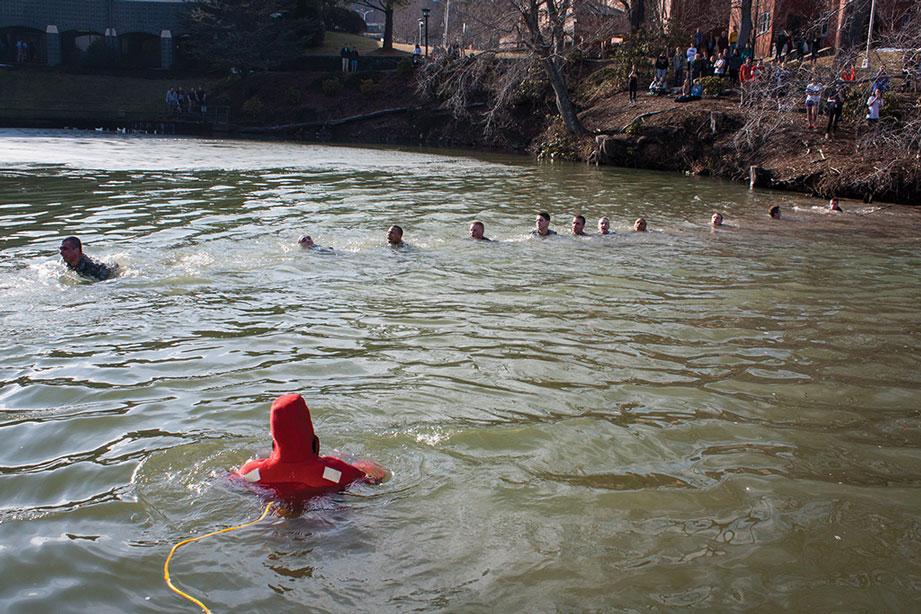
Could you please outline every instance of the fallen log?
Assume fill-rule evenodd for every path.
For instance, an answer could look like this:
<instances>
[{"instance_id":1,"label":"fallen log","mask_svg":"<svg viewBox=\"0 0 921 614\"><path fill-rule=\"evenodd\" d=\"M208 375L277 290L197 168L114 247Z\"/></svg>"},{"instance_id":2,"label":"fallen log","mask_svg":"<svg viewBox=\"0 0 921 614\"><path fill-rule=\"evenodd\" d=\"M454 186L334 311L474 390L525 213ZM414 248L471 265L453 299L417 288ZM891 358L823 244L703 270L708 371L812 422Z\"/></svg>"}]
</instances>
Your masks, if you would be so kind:
<instances>
[{"instance_id":1,"label":"fallen log","mask_svg":"<svg viewBox=\"0 0 921 614\"><path fill-rule=\"evenodd\" d=\"M389 115L402 113L410 111L415 108L407 106L380 110L333 120L306 122L293 123L274 126L256 127L245 127L238 130L243 133L260 133L283 132L295 130L316 129L320 129L373 119Z\"/></svg>"}]
</instances>

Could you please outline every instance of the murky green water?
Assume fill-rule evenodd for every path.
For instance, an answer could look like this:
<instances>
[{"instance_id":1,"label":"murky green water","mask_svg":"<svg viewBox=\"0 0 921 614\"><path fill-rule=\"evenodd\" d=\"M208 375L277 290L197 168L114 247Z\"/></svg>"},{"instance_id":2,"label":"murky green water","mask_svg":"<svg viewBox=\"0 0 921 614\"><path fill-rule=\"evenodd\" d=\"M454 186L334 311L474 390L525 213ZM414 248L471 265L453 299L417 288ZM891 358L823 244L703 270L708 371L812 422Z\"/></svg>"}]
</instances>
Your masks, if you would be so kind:
<instances>
[{"instance_id":1,"label":"murky green water","mask_svg":"<svg viewBox=\"0 0 921 614\"><path fill-rule=\"evenodd\" d=\"M680 176L572 166L538 166L524 159L311 146L8 131L0 133L0 571L0 603L7 612L193 610L162 583L162 563L172 544L184 537L256 518L263 500L226 477L227 471L268 450L267 411L276 394L298 390L308 399L324 449L376 458L394 472L389 482L314 500L300 518L279 518L182 548L171 566L174 581L217 611L534 611L720 609L912 610L921 598L921 315L921 217L915 209L844 203L845 215L826 215L806 199ZM127 273L115 281L85 284L66 271L55 253L62 236L80 235L90 255L121 264ZM611 217L616 237L527 239L537 208L548 209L563 232L573 212ZM475 245L463 238L472 218L482 219L495 243ZM397 252L384 246L386 227L400 223L412 248ZM294 243L302 232L335 249L332 254L302 252ZM723 211L731 227L714 232L705 225L713 208ZM652 233L627 232L638 215L647 217ZM788 219L772 222L764 210L778 201Z\"/></svg>"}]
</instances>

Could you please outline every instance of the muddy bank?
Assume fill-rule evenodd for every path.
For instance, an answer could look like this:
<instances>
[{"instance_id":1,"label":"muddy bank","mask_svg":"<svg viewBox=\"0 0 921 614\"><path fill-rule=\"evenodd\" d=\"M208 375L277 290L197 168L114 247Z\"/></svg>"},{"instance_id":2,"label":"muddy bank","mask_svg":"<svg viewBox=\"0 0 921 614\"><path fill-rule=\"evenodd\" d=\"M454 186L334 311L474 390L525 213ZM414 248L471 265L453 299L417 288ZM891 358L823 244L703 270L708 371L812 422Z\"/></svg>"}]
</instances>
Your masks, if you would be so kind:
<instances>
[{"instance_id":1,"label":"muddy bank","mask_svg":"<svg viewBox=\"0 0 921 614\"><path fill-rule=\"evenodd\" d=\"M825 198L835 196L872 201L876 200L909 204L921 204L921 162L909 160L893 166L887 157L861 153L856 150L856 136L850 127L842 127L834 137L826 139L822 129L808 130L803 113L789 112L778 114L778 125L754 148L747 147L738 134L746 119L736 97L705 99L684 104L661 98L641 98L636 105L630 105L622 94L583 114L586 125L596 133L592 160L600 164L674 171L714 176L747 183L754 179L758 187L795 191Z\"/></svg>"}]
</instances>

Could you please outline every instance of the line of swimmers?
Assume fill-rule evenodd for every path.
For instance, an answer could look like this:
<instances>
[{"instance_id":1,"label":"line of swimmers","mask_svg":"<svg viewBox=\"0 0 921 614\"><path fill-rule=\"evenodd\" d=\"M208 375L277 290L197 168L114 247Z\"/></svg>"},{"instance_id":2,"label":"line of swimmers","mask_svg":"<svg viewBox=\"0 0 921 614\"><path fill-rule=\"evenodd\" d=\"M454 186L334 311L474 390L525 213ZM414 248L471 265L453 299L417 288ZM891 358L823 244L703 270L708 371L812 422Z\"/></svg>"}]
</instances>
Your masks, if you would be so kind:
<instances>
[{"instance_id":1,"label":"line of swimmers","mask_svg":"<svg viewBox=\"0 0 921 614\"><path fill-rule=\"evenodd\" d=\"M529 236L541 238L558 234L549 228L551 217L548 212L542 211L535 216L535 228ZM475 219L469 226L468 235L471 240L491 242L492 240L485 236L485 224L481 221ZM388 228L387 238L388 244L393 247L405 247L403 240L404 231L400 225L393 225ZM576 236L591 236L585 230L587 220L583 215L577 214L571 220L571 235ZM305 249L312 249L325 250L329 249L317 245L309 235L302 235L298 240L298 244ZM610 230L610 221L608 217L602 217L597 221L598 235L610 235L615 233ZM635 220L632 228L633 232L647 232L647 221L641 217ZM714 211L711 216L710 224L713 228L723 226L724 218L720 212ZM781 215L780 205L774 205L769 208L768 215L774 219L780 219ZM826 208L836 212L842 212L837 198L832 198Z\"/></svg>"},{"instance_id":2,"label":"line of swimmers","mask_svg":"<svg viewBox=\"0 0 921 614\"><path fill-rule=\"evenodd\" d=\"M83 253L80 238L72 236L64 239L60 247L60 254L68 268L86 278L100 281L119 275L119 265L108 265L94 260ZM529 234L533 237L542 238L558 234L549 228L551 218L548 212L542 211L535 217L535 229ZM387 240L389 245L396 248L404 247L402 226L393 225L388 229ZM469 238L478 241L492 241L485 234L485 226L482 221L476 220L469 225ZM573 217L571 223L571 235L576 236L590 236L585 230L586 218L579 213ZM331 250L317 245L309 235L303 235L298 240L298 244L305 249L324 250ZM610 229L610 218L602 217L597 221L598 235L615 234ZM720 212L714 211L709 222L713 228L723 226L724 218ZM635 220L632 228L634 232L647 232L647 221L641 217ZM769 208L769 216L774 219L781 219L780 205L774 205ZM835 212L842 212L837 198L832 198L827 205L828 209Z\"/></svg>"}]
</instances>

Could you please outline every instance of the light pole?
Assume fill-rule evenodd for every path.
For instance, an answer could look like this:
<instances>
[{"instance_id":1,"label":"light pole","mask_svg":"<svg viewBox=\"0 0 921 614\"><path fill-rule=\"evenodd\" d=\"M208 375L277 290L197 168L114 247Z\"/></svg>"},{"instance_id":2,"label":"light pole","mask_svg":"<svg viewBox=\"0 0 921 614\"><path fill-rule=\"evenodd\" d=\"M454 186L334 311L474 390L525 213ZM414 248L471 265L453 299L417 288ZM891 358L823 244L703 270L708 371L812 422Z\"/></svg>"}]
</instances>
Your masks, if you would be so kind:
<instances>
[{"instance_id":1,"label":"light pole","mask_svg":"<svg viewBox=\"0 0 921 614\"><path fill-rule=\"evenodd\" d=\"M875 8L876 0L872 0L871 3L870 16L868 28L867 44L866 51L865 68L869 70L871 65L870 62L870 56L872 32L875 16Z\"/></svg>"},{"instance_id":2,"label":"light pole","mask_svg":"<svg viewBox=\"0 0 921 614\"><path fill-rule=\"evenodd\" d=\"M426 7L421 9L423 18L424 26L424 37L425 55L427 58L429 51L428 28L428 24L430 9Z\"/></svg>"},{"instance_id":3,"label":"light pole","mask_svg":"<svg viewBox=\"0 0 921 614\"><path fill-rule=\"evenodd\" d=\"M448 47L448 33L450 14L450 0L446 0L445 9L444 31L443 40L443 46L446 50Z\"/></svg>"},{"instance_id":4,"label":"light pole","mask_svg":"<svg viewBox=\"0 0 921 614\"><path fill-rule=\"evenodd\" d=\"M423 19L419 17L418 22L417 45L421 46L422 42L423 30Z\"/></svg>"}]
</instances>

